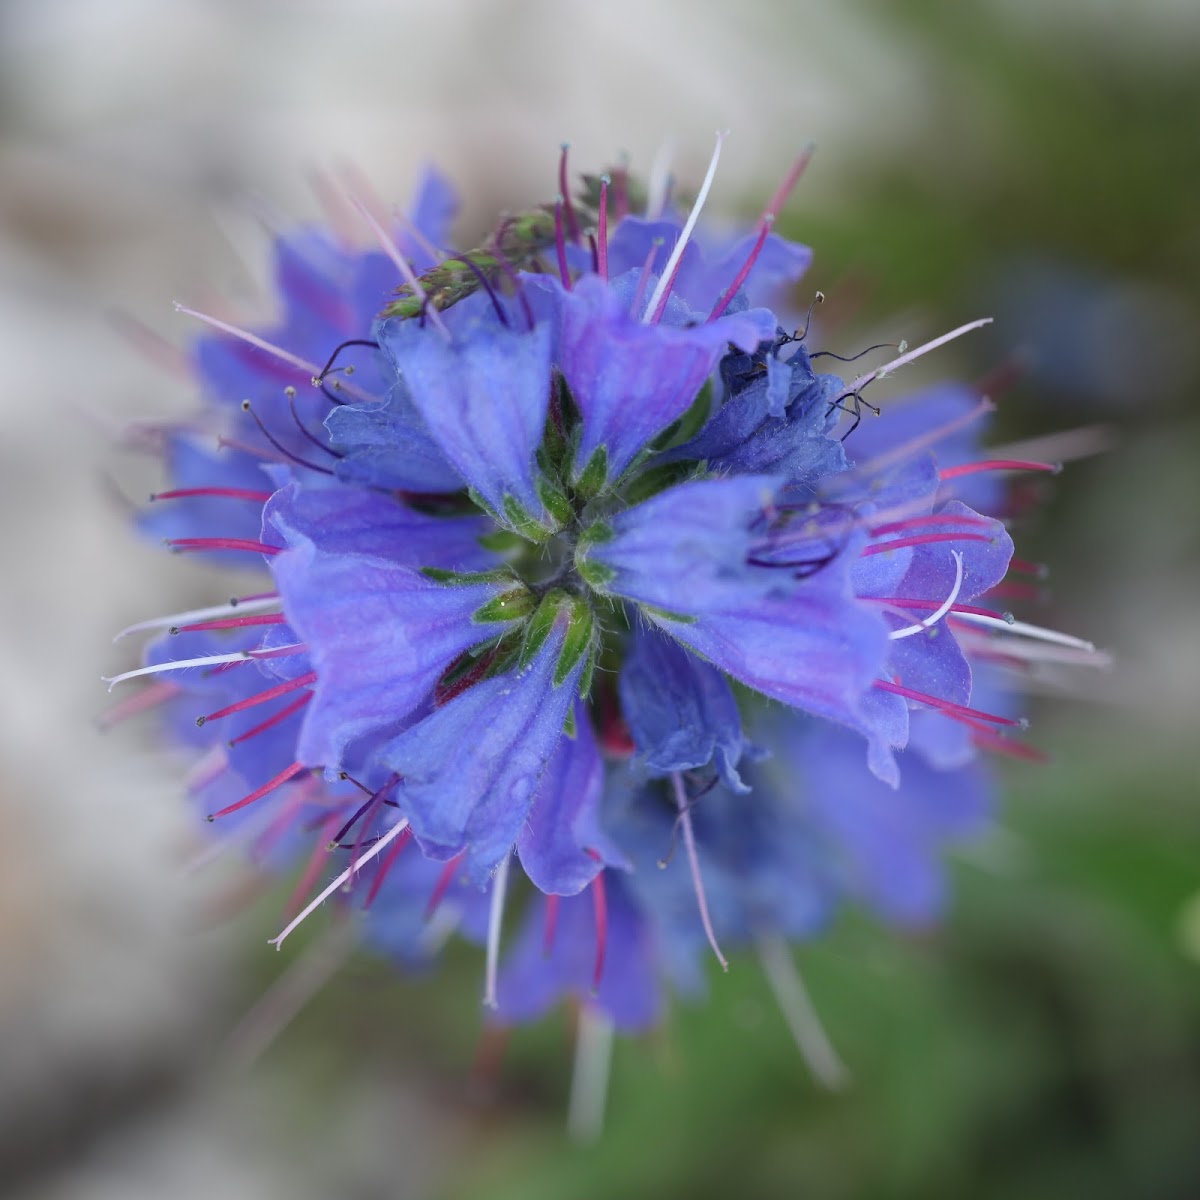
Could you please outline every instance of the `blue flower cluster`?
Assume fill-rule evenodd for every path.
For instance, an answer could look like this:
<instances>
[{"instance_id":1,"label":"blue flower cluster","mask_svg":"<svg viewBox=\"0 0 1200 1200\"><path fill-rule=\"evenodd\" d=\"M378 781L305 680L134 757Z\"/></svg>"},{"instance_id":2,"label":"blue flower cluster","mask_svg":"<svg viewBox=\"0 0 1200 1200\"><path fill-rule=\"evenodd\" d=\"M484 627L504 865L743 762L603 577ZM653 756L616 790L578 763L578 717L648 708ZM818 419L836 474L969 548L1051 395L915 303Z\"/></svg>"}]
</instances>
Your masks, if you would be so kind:
<instances>
[{"instance_id":1,"label":"blue flower cluster","mask_svg":"<svg viewBox=\"0 0 1200 1200\"><path fill-rule=\"evenodd\" d=\"M770 231L782 193L746 238L715 239L661 201L646 209L634 182L620 171L501 227L480 250L448 254L453 193L431 174L409 217L397 222L359 204L383 249L366 253L319 229L281 238L275 248L281 318L259 334L213 320L192 351L204 412L160 440L170 483L141 518L145 532L218 562L261 565L265 580L253 595L134 627L161 631L132 675L148 681L125 711L159 706L178 742L202 755L189 786L200 810L261 861L300 871L302 896L279 941L324 900L364 909L367 940L400 962L424 962L453 931L486 945L485 999L499 1023L531 1020L568 996L617 1029L641 1030L661 1020L665 987L700 988L705 957L743 944L767 949L817 933L843 902L862 903L896 925L923 926L944 904L941 846L976 833L987 821L991 790L979 748L1025 753L996 675L976 685L980 664L1018 662L1017 637L1048 635L994 608L1013 554L995 471L1040 465L982 459L977 439L990 405L952 384L898 399L860 426L865 386L939 341L851 382L818 370L804 331L789 333L772 308L807 268L811 254Z\"/></svg>"}]
</instances>

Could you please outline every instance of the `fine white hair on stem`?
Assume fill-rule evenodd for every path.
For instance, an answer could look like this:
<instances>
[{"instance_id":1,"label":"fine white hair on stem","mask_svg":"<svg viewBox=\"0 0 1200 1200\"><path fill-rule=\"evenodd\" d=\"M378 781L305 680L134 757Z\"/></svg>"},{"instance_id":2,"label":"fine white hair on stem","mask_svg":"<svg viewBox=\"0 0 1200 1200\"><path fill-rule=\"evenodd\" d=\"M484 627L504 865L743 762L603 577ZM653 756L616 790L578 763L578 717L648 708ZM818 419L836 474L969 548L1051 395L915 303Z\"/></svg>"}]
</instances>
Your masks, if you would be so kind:
<instances>
[{"instance_id":1,"label":"fine white hair on stem","mask_svg":"<svg viewBox=\"0 0 1200 1200\"><path fill-rule=\"evenodd\" d=\"M890 632L889 636L890 640L900 640L917 634L936 624L951 611L961 590L963 579L963 555L957 551L950 551L955 563L956 574L954 583L946 599L939 608L928 617L918 623Z\"/></svg>"},{"instance_id":2,"label":"fine white hair on stem","mask_svg":"<svg viewBox=\"0 0 1200 1200\"><path fill-rule=\"evenodd\" d=\"M194 623L208 619L253 613L281 604L280 597L276 594L231 601L222 604L161 616L129 625L114 636L114 642L136 633Z\"/></svg>"},{"instance_id":3,"label":"fine white hair on stem","mask_svg":"<svg viewBox=\"0 0 1200 1200\"><path fill-rule=\"evenodd\" d=\"M758 953L769 985L800 1052L815 1079L830 1090L842 1089L849 1081L849 1075L822 1025L798 970L791 949L781 937L761 935L757 941Z\"/></svg>"},{"instance_id":4,"label":"fine white hair on stem","mask_svg":"<svg viewBox=\"0 0 1200 1200\"><path fill-rule=\"evenodd\" d=\"M329 897L350 880L359 871L408 828L408 819L401 819L385 834L381 837L359 858L354 861L342 872L281 931L275 938L269 939L269 944L275 945L277 950L281 949L282 943L297 927Z\"/></svg>"},{"instance_id":5,"label":"fine white hair on stem","mask_svg":"<svg viewBox=\"0 0 1200 1200\"><path fill-rule=\"evenodd\" d=\"M498 1007L497 988L499 956L504 906L511 855L511 851L504 857L494 875L486 939L485 984L483 1005L493 1011Z\"/></svg>"},{"instance_id":6,"label":"fine white hair on stem","mask_svg":"<svg viewBox=\"0 0 1200 1200\"><path fill-rule=\"evenodd\" d=\"M713 153L699 192L679 237L661 274L657 285L642 315L642 323L648 323L655 316L660 302L671 285L676 268L685 250L698 219L714 180L726 132L718 132Z\"/></svg>"},{"instance_id":7,"label":"fine white hair on stem","mask_svg":"<svg viewBox=\"0 0 1200 1200\"><path fill-rule=\"evenodd\" d=\"M608 1093L614 1037L614 1026L611 1018L595 1005L585 1004L580 1009L576 1033L575 1051L567 1118L568 1135L577 1145L594 1144L602 1134Z\"/></svg>"}]
</instances>

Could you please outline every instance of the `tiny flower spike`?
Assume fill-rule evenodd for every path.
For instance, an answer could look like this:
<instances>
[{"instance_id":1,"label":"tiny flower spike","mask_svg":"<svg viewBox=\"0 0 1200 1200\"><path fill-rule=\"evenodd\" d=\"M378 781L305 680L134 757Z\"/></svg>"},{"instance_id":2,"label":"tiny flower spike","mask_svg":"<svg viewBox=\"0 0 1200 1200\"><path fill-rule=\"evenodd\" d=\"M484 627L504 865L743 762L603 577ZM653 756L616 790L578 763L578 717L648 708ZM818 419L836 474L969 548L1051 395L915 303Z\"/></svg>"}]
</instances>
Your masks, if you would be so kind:
<instances>
[{"instance_id":1,"label":"tiny flower spike","mask_svg":"<svg viewBox=\"0 0 1200 1200\"><path fill-rule=\"evenodd\" d=\"M701 219L720 192L716 153L692 206L676 212L665 166L647 192L624 167L572 186L566 149L546 205L504 218L473 250L450 247L453 193L437 175L427 177L408 216L394 219L346 192L344 215L376 244L360 249L335 232L307 229L277 242L278 325L252 330L179 306L202 325L189 351L202 404L193 420L137 439L161 459L165 482L138 521L142 532L180 551L258 571L262 582L233 599L217 590L188 611L138 620L119 636L149 635L142 660L108 682L135 681L104 724L155 710L170 741L198 758L186 790L221 842L299 880L273 944L280 946L324 908L361 910L365 944L402 966L427 963L455 933L484 948L481 993L497 1030L572 1003L580 1034L570 1124L580 1137L597 1133L614 1033L643 1031L664 1020L670 993L698 997L712 965L760 963L814 1077L834 1087L847 1077L796 972L792 944L818 935L841 904L860 904L900 928L935 922L948 899L939 851L988 827L991 753L1038 761L1022 734L1020 678L1044 662L1102 665L1091 644L1006 611L1038 590L1005 577L1015 561L1006 479L1052 466L982 450L990 400L952 383L889 398L880 381L984 322L969 322L847 382L814 366L822 352L774 310L807 267L811 252L776 235L773 225L811 153L802 154L749 233L715 240Z\"/></svg>"}]
</instances>

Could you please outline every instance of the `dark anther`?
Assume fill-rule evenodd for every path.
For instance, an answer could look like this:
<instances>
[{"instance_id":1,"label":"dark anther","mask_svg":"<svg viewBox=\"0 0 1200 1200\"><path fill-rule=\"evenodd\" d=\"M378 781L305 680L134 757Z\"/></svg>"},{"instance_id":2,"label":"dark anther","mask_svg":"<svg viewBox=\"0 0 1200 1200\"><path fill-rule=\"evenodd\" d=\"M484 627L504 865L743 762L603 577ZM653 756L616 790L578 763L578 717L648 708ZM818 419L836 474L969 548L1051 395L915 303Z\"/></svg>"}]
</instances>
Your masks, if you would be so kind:
<instances>
[{"instance_id":1,"label":"dark anther","mask_svg":"<svg viewBox=\"0 0 1200 1200\"><path fill-rule=\"evenodd\" d=\"M330 373L339 355L346 349L353 346L360 346L369 347L377 350L380 349L379 343L370 339L348 339L339 344L332 352L324 366L318 374L317 379L322 380Z\"/></svg>"},{"instance_id":2,"label":"dark anther","mask_svg":"<svg viewBox=\"0 0 1200 1200\"><path fill-rule=\"evenodd\" d=\"M243 410L251 415L260 430L273 447L287 458L297 464L315 472L332 476L334 472L303 459L285 448L267 429L260 417L254 411L249 400L243 400L242 405Z\"/></svg>"},{"instance_id":3,"label":"dark anther","mask_svg":"<svg viewBox=\"0 0 1200 1200\"><path fill-rule=\"evenodd\" d=\"M851 356L844 356L828 351L812 352L809 359L816 359L822 357L832 357L842 362L853 362L876 350L886 348L897 349L896 343L877 343Z\"/></svg>"}]
</instances>

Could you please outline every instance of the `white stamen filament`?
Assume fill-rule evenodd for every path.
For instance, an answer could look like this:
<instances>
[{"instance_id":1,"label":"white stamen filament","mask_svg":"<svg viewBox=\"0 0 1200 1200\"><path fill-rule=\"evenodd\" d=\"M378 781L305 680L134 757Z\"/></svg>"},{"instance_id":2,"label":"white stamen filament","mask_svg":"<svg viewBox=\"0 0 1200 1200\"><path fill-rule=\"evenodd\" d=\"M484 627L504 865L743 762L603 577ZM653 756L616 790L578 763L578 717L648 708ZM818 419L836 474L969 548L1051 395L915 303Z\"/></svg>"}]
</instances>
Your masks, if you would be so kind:
<instances>
[{"instance_id":1,"label":"white stamen filament","mask_svg":"<svg viewBox=\"0 0 1200 1200\"><path fill-rule=\"evenodd\" d=\"M998 629L1005 632L1088 652L1095 652L1096 648L1093 643L1067 634L1019 621L1014 621L973 613L956 613L956 618L970 623Z\"/></svg>"},{"instance_id":2,"label":"white stamen filament","mask_svg":"<svg viewBox=\"0 0 1200 1200\"><path fill-rule=\"evenodd\" d=\"M259 597L162 616L130 625L113 637L115 642L135 633L164 628L169 628L216 618L254 613L281 604L277 593L270 596Z\"/></svg>"},{"instance_id":3,"label":"white stamen filament","mask_svg":"<svg viewBox=\"0 0 1200 1200\"><path fill-rule=\"evenodd\" d=\"M840 1089L849 1082L849 1076L821 1023L799 973L791 950L783 939L777 936L761 936L758 940L759 956L769 985L799 1050L815 1079L830 1090Z\"/></svg>"},{"instance_id":4,"label":"white stamen filament","mask_svg":"<svg viewBox=\"0 0 1200 1200\"><path fill-rule=\"evenodd\" d=\"M1113 665L1112 655L1100 649L1086 650L1050 645L1043 641L1028 641L1017 638L995 638L970 630L960 630L955 634L964 649L985 654L989 652L1001 654L1005 657L1035 664L1057 664L1107 669Z\"/></svg>"},{"instance_id":5,"label":"white stamen filament","mask_svg":"<svg viewBox=\"0 0 1200 1200\"><path fill-rule=\"evenodd\" d=\"M707 940L723 970L728 971L728 962L721 950L715 935L707 903L687 797L681 772L672 772L672 784L686 853L701 921Z\"/></svg>"},{"instance_id":6,"label":"white stamen filament","mask_svg":"<svg viewBox=\"0 0 1200 1200\"><path fill-rule=\"evenodd\" d=\"M970 322L900 355L896 358L872 371L860 376L844 388L837 398L839 400L850 397L867 385L892 373L897 369L970 332L992 323L993 318L987 317Z\"/></svg>"},{"instance_id":7,"label":"white stamen filament","mask_svg":"<svg viewBox=\"0 0 1200 1200\"><path fill-rule=\"evenodd\" d=\"M175 311L195 318L210 326L266 352L312 377L319 375L320 368L313 364L267 341L248 331L211 316L187 307L178 302L174 302Z\"/></svg>"},{"instance_id":8,"label":"white stamen filament","mask_svg":"<svg viewBox=\"0 0 1200 1200\"><path fill-rule=\"evenodd\" d=\"M511 851L503 859L494 876L486 940L485 986L483 1000L484 1006L492 1010L498 1008L497 991L498 968L502 923Z\"/></svg>"},{"instance_id":9,"label":"white stamen filament","mask_svg":"<svg viewBox=\"0 0 1200 1200\"><path fill-rule=\"evenodd\" d=\"M334 893L408 828L408 819L401 819L386 834L381 837L358 859L354 861L340 874L283 929L280 934L267 942L280 949L283 941L314 911L330 896Z\"/></svg>"},{"instance_id":10,"label":"white stamen filament","mask_svg":"<svg viewBox=\"0 0 1200 1200\"><path fill-rule=\"evenodd\" d=\"M645 216L647 220L657 220L661 217L666 205L671 176L671 163L674 156L675 145L673 139L668 138L658 148L652 163L647 185L647 202Z\"/></svg>"},{"instance_id":11,"label":"white stamen filament","mask_svg":"<svg viewBox=\"0 0 1200 1200\"><path fill-rule=\"evenodd\" d=\"M421 303L431 322L447 340L451 340L451 335L436 307L429 303L427 294L407 260L400 251L391 237L363 202L354 193L347 193L349 199L361 216L371 229L384 251L397 267L413 294Z\"/></svg>"},{"instance_id":12,"label":"white stamen filament","mask_svg":"<svg viewBox=\"0 0 1200 1200\"><path fill-rule=\"evenodd\" d=\"M661 274L657 285L642 315L642 323L647 323L654 317L659 305L671 284L675 269L685 250L705 202L715 176L726 132L718 132L714 150L702 185L676 244Z\"/></svg>"},{"instance_id":13,"label":"white stamen filament","mask_svg":"<svg viewBox=\"0 0 1200 1200\"><path fill-rule=\"evenodd\" d=\"M241 661L251 657L249 653L242 651L225 654L195 658L150 665L128 671L113 677L102 677L102 681L108 683L110 693L117 684L132 678L195 667L206 667Z\"/></svg>"},{"instance_id":14,"label":"white stamen filament","mask_svg":"<svg viewBox=\"0 0 1200 1200\"><path fill-rule=\"evenodd\" d=\"M963 555L957 551L950 551L955 561L956 575L954 584L948 596L941 606L927 618L915 624L890 632L889 640L899 640L912 636L925 630L936 624L950 612L957 600L963 581Z\"/></svg>"},{"instance_id":15,"label":"white stamen filament","mask_svg":"<svg viewBox=\"0 0 1200 1200\"><path fill-rule=\"evenodd\" d=\"M567 1117L568 1136L578 1145L594 1144L602 1134L609 1083L614 1036L614 1026L610 1017L596 1006L584 1004L580 1010L576 1033L575 1053Z\"/></svg>"}]
</instances>

